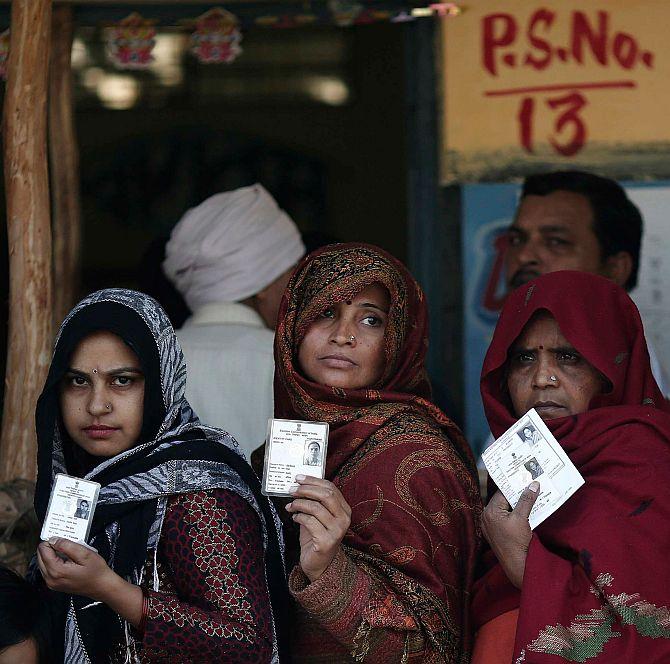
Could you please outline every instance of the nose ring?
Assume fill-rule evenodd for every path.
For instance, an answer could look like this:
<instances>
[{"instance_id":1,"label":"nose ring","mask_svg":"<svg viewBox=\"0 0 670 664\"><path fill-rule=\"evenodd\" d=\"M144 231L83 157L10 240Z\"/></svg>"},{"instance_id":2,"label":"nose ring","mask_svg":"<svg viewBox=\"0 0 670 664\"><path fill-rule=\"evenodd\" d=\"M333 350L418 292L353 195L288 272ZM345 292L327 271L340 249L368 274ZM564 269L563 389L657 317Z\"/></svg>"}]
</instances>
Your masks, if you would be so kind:
<instances>
[{"instance_id":1,"label":"nose ring","mask_svg":"<svg viewBox=\"0 0 670 664\"><path fill-rule=\"evenodd\" d=\"M110 405L109 403L105 405L105 407L107 410L111 410L112 408L111 403Z\"/></svg>"},{"instance_id":2,"label":"nose ring","mask_svg":"<svg viewBox=\"0 0 670 664\"><path fill-rule=\"evenodd\" d=\"M351 335L349 338L350 341L353 342L354 342L356 338L355 335Z\"/></svg>"},{"instance_id":3,"label":"nose ring","mask_svg":"<svg viewBox=\"0 0 670 664\"><path fill-rule=\"evenodd\" d=\"M549 378L550 381L555 382L559 379L554 375L550 375Z\"/></svg>"}]
</instances>

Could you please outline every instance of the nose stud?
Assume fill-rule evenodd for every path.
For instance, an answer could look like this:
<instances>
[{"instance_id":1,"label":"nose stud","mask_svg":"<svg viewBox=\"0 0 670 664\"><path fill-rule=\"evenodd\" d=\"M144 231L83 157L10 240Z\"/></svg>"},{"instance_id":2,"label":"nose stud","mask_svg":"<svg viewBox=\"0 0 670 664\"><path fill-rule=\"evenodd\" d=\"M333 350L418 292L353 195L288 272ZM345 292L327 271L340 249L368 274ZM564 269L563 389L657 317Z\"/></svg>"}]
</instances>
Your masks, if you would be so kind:
<instances>
[{"instance_id":1,"label":"nose stud","mask_svg":"<svg viewBox=\"0 0 670 664\"><path fill-rule=\"evenodd\" d=\"M550 381L555 382L559 379L554 375L550 375L549 378Z\"/></svg>"},{"instance_id":2,"label":"nose stud","mask_svg":"<svg viewBox=\"0 0 670 664\"><path fill-rule=\"evenodd\" d=\"M355 335L351 335L349 338L350 341L353 342L354 342L356 338Z\"/></svg>"},{"instance_id":3,"label":"nose stud","mask_svg":"<svg viewBox=\"0 0 670 664\"><path fill-rule=\"evenodd\" d=\"M105 405L105 407L107 410L111 410L112 408L111 403L110 405L109 403Z\"/></svg>"}]
</instances>

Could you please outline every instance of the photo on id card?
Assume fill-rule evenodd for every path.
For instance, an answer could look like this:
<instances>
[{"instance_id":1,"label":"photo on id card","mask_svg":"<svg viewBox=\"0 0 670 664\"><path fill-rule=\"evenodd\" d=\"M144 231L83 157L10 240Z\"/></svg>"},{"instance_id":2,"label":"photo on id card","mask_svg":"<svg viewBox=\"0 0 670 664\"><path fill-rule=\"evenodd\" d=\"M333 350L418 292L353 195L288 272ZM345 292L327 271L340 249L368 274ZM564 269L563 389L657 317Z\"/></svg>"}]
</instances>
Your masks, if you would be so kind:
<instances>
[{"instance_id":1,"label":"photo on id card","mask_svg":"<svg viewBox=\"0 0 670 664\"><path fill-rule=\"evenodd\" d=\"M99 483L81 479L63 474L57 474L53 486L46 515L40 536L42 540L46 541L53 537L60 537L76 542L85 544L90 530L100 488Z\"/></svg>"},{"instance_id":2,"label":"photo on id card","mask_svg":"<svg viewBox=\"0 0 670 664\"><path fill-rule=\"evenodd\" d=\"M262 482L262 491L265 495L276 496L290 496L290 488L296 484L295 477L300 474L323 478L325 474L325 469L329 427L328 423L271 418L268 422L268 433L266 441L265 460Z\"/></svg>"}]
</instances>

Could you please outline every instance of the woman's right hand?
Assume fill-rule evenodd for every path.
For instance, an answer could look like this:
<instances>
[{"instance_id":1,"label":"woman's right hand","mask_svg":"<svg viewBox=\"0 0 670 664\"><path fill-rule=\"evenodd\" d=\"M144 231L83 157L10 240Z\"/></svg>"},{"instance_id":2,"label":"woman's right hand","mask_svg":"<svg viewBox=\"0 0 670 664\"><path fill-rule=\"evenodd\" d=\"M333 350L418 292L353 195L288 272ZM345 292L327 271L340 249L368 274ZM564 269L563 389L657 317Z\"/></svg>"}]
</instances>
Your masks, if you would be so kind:
<instances>
[{"instance_id":1,"label":"woman's right hand","mask_svg":"<svg viewBox=\"0 0 670 664\"><path fill-rule=\"evenodd\" d=\"M540 483L534 480L522 493L514 509L510 511L510 505L500 491L496 492L484 510L481 521L482 533L488 542L511 583L519 589L522 585L527 553L532 537L532 531L530 527L528 517L539 494Z\"/></svg>"},{"instance_id":2,"label":"woman's right hand","mask_svg":"<svg viewBox=\"0 0 670 664\"><path fill-rule=\"evenodd\" d=\"M300 525L300 567L311 582L317 580L327 568L340 550L342 541L349 527L351 520L351 509L337 487L330 481L309 476L299 476L295 477L299 487L293 491L294 500L286 506L286 510L293 514L293 520Z\"/></svg>"},{"instance_id":3,"label":"woman's right hand","mask_svg":"<svg viewBox=\"0 0 670 664\"><path fill-rule=\"evenodd\" d=\"M63 538L52 538L47 542L40 543L37 550L38 565L47 586L52 590L70 594L82 595L104 603L134 626L138 627L142 616L143 596L141 588L126 581L113 571L102 557L94 550Z\"/></svg>"},{"instance_id":4,"label":"woman's right hand","mask_svg":"<svg viewBox=\"0 0 670 664\"><path fill-rule=\"evenodd\" d=\"M52 590L70 594L82 595L101 601L108 587L113 585L113 579L116 575L109 567L104 559L95 551L76 543L63 538L52 537L48 542L40 543L37 550L37 559L38 565L47 586Z\"/></svg>"}]
</instances>

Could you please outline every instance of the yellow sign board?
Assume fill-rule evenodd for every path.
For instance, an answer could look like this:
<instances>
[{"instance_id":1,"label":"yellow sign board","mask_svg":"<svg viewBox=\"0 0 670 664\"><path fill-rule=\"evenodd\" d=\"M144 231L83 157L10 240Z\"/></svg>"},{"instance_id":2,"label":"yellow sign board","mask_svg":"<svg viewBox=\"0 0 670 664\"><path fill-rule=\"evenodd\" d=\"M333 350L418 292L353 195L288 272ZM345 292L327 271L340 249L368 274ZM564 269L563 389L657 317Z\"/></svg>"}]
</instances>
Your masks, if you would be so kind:
<instances>
[{"instance_id":1,"label":"yellow sign board","mask_svg":"<svg viewBox=\"0 0 670 664\"><path fill-rule=\"evenodd\" d=\"M495 3L485 0L469 0L461 15L442 20L443 90L444 103L442 179L446 182L501 179L553 168L585 168L619 177L664 176L670 175L670 3L666 0L544 0L505 0Z\"/></svg>"}]
</instances>

